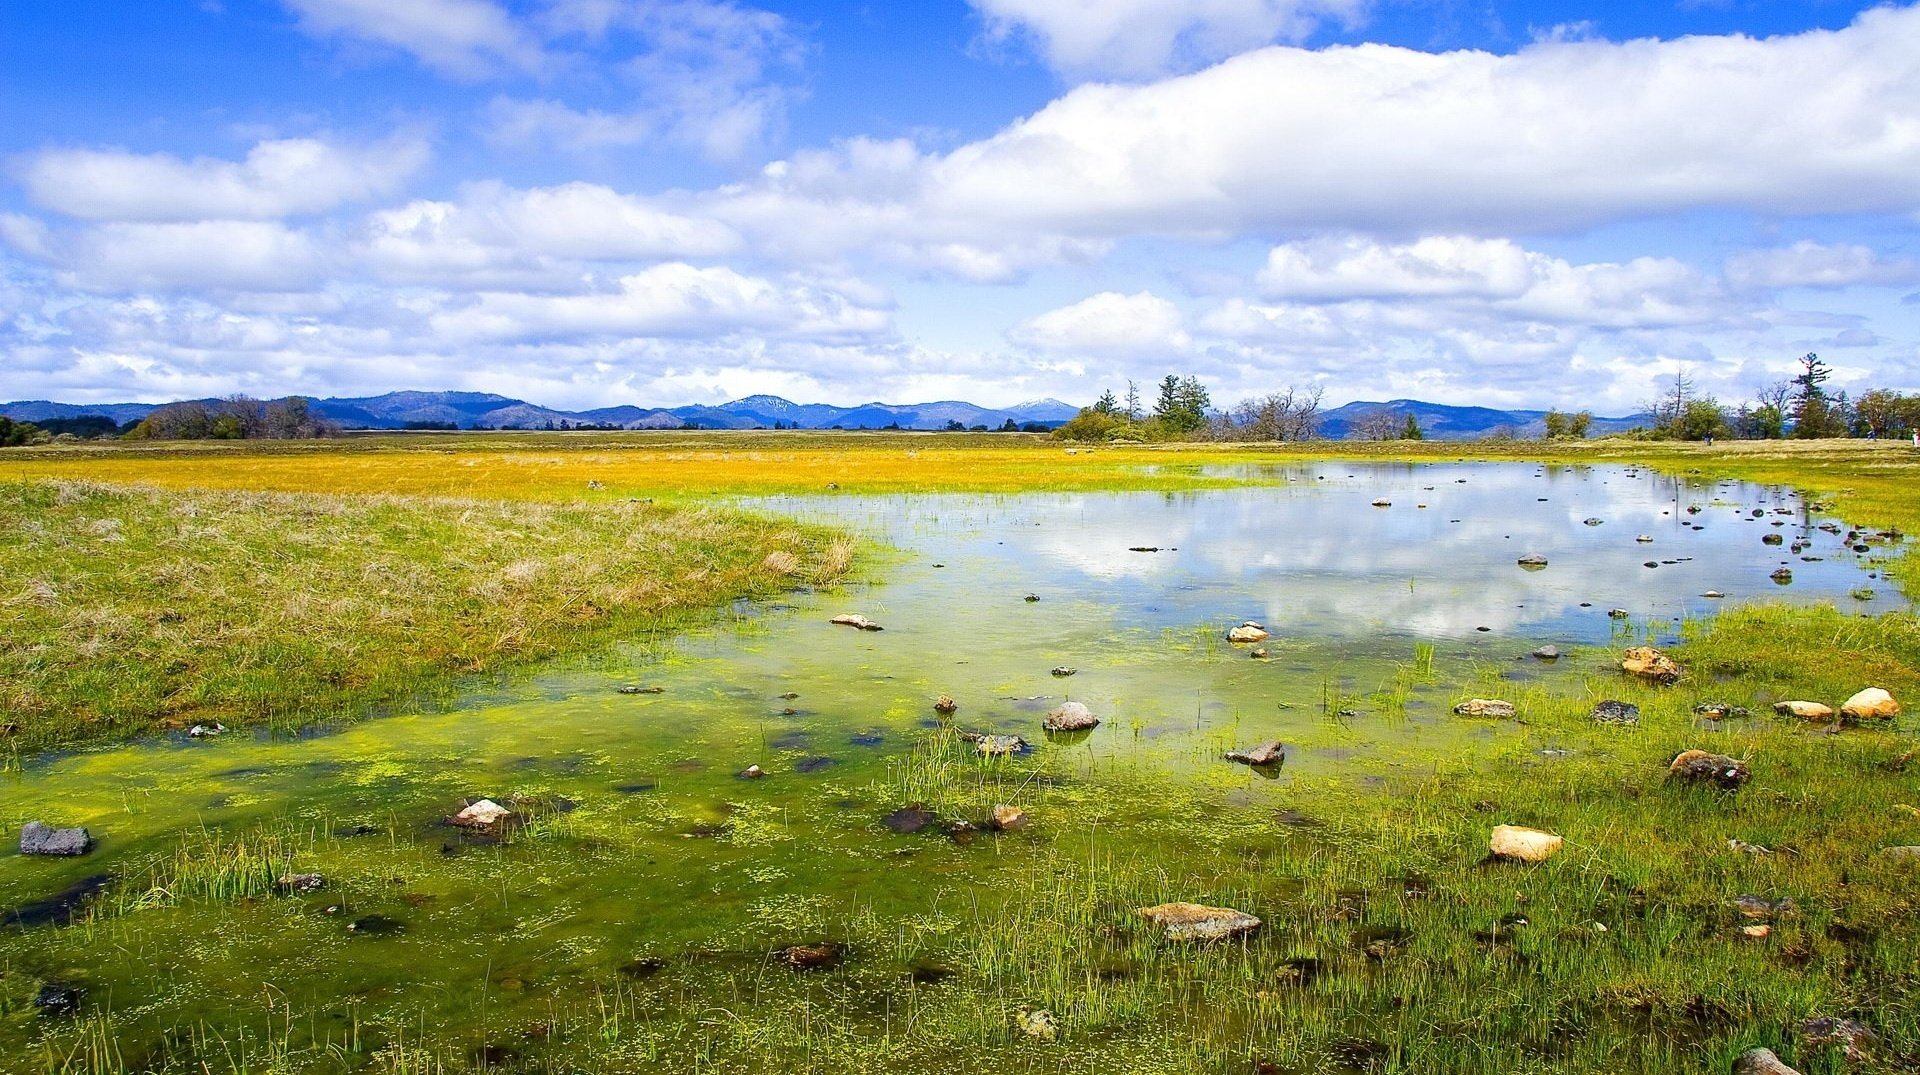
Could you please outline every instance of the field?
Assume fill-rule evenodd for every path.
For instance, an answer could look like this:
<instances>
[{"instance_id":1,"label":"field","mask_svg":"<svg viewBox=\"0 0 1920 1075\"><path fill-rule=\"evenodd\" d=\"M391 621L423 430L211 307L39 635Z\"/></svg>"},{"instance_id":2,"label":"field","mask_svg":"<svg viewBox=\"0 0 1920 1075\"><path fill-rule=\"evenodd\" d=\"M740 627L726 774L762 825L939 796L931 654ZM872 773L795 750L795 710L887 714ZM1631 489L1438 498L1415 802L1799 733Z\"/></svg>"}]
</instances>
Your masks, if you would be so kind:
<instances>
[{"instance_id":1,"label":"field","mask_svg":"<svg viewBox=\"0 0 1920 1075\"><path fill-rule=\"evenodd\" d=\"M1679 685L1636 683L1617 671L1618 649L1657 632L1637 622L1522 677L1497 647L1293 643L1276 678L1207 633L1095 633L1104 668L1151 713L1101 751L986 760L958 736L989 695L1025 692L997 639L943 664L901 655L917 624L870 636L817 623L891 573L929 572L821 522L739 510L738 497L824 494L1191 491L1275 480L1250 465L1311 459L1615 464L1801 488L1847 523L1877 530L1920 528L1920 455L1894 444L1439 444L1073 448L1031 437L828 434L381 436L323 445L70 448L0 454L0 700L16 730L7 827L57 807L125 833L100 892L37 924L0 928L0 1071L1453 1072L1726 1072L1743 1049L1767 1045L1805 1073L1913 1071L1920 1060L1920 859L1883 849L1920 844L1920 790L1911 719L1847 728L1768 716L1773 700L1840 700L1868 684L1920 699L1920 625L1910 609L1875 616L1757 600L1678 626ZM1254 910L1266 924L1247 942L1173 945L1146 929L1134 909L1176 899ZM527 822L496 842L450 837L434 807L476 788L512 793ZM1217 760L1277 708L1293 730L1278 782ZM1754 779L1734 794L1668 780L1668 760L1701 745L1746 761ZM1247 700L1230 725L1163 749L1191 683ZM1488 829L1502 822L1553 830L1567 850L1537 867L1487 860ZM96 875L97 864L34 872L0 859L0 913ZM116 740L211 719L262 731L203 750ZM823 739L885 728L886 745L801 780ZM75 979L109 1001L54 1019L36 1010L43 987ZM1522 720L1463 727L1447 710L1465 696L1511 699ZM1915 558L1886 538L1872 562L1885 587L1916 595ZM1018 833L945 832L1012 801L1035 820ZM829 940L839 965L797 973L768 952ZM1821 1016L1869 1027L1855 1055L1804 1027ZM924 708L970 666L979 683L943 723ZM905 837L874 820L911 803L943 824ZM1588 719L1602 697L1642 707L1632 729ZM276 891L289 870L323 872L328 887L309 899ZM344 920L407 923L393 938L342 938ZM1703 723L1693 708L1711 700L1753 708L1752 718ZM613 682L658 684L664 696L610 697ZM733 771L757 757L776 775L745 783ZM814 739L781 739L782 706ZM789 600L805 611L794 623L758 611ZM1016 706L991 731L1025 728Z\"/></svg>"}]
</instances>

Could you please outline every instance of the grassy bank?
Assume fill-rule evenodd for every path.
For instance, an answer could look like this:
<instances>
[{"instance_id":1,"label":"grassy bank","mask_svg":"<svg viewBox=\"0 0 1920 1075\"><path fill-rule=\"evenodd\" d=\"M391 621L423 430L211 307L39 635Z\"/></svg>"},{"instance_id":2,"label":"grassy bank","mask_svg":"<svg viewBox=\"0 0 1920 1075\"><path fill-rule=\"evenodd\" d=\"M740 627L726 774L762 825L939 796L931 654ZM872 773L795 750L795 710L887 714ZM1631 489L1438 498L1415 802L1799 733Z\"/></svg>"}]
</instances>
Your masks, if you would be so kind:
<instances>
[{"instance_id":1,"label":"grassy bank","mask_svg":"<svg viewBox=\"0 0 1920 1075\"><path fill-rule=\"evenodd\" d=\"M509 670L619 637L674 630L734 599L837 578L849 567L852 546L826 530L734 512L621 503L570 506L464 500L117 488L71 482L6 482L0 486L0 705L13 747L24 750L204 722L304 721L444 698L464 676Z\"/></svg>"}]
</instances>

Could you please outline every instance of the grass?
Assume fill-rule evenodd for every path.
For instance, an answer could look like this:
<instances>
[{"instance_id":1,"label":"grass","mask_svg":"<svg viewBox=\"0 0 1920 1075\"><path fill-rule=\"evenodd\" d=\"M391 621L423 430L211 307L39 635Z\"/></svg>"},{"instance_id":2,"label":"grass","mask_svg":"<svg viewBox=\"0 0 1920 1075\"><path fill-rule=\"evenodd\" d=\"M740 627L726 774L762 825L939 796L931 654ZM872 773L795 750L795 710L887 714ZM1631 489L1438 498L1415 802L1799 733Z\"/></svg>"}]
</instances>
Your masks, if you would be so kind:
<instances>
[{"instance_id":1,"label":"grass","mask_svg":"<svg viewBox=\"0 0 1920 1075\"><path fill-rule=\"evenodd\" d=\"M1888 1074L1920 1068L1920 865L1880 851L1920 842L1911 722L1835 732L1766 714L1783 697L1837 702L1869 682L1920 699L1920 620L1759 604L1687 625L1678 653L1689 675L1673 688L1625 680L1602 651L1568 651L1551 677L1520 682L1422 643L1376 683L1333 670L1318 682L1328 737L1358 748L1342 772L1258 785L1237 765L1171 772L1121 754L1083 772L1060 753L982 760L948 728L935 728L861 784L810 786L773 805L730 777L543 818L479 854L449 854L443 830L397 816L374 837L345 837L316 806L224 831L195 829L123 870L111 896L67 931L0 939L0 1041L37 1043L0 1071L1041 1072L1724 1072L1746 1047L1770 1046L1806 1075ZM1208 465L1337 457L1631 462L1686 476L1800 485L1863 527L1920 530L1920 457L1893 445L1362 445L1078 450L1012 437L719 436L376 438L317 449L152 448L8 454L0 541L2 690L39 676L47 713L122 689L164 707L126 723L48 724L44 738L299 708L298 689L337 707L395 703L643 628L672 629L727 596L832 579L846 568L847 547L823 532L707 509L626 504L626 497L841 491L1156 488L1215 481ZM124 1004L64 1025L33 1021L33 984L76 965L111 973L152 965ZM1145 930L1134 909L1175 898L1241 907L1267 922L1246 944L1171 946ZM1030 810L1031 829L963 844L876 832L877 813L918 801L947 818L977 818L1004 801ZM436 949L405 937L338 963L339 923L322 908L409 908L425 937L438 906L452 938ZM1480 739L1424 735L1416 703L1436 693L1513 699L1522 719ZM622 887L682 895L699 915L648 921L639 943L666 966L648 978L620 972L635 952L602 942L642 901L617 902ZM1696 746L1748 759L1755 781L1734 796L1669 783L1667 760ZM1568 850L1538 868L1484 862L1488 830L1505 822L1561 833ZM1860 1019L1882 1038L1865 1061L1805 1042L1797 1026L1814 1015ZM770 947L823 939L849 946L841 968L803 976L766 960ZM388 684L352 695L308 665L351 643ZM1791 899L1766 940L1744 938L1733 898ZM320 867L331 886L311 902L271 895L272 874ZM1598 727L1586 714L1603 697L1641 705L1638 728ZM1757 713L1708 731L1690 710L1712 699ZM320 960L272 974L253 965L274 944ZM261 996L206 1015L207 996L243 980ZM1055 1018L1054 1040L1028 1037L1018 1020L1039 1009ZM1909 555L1888 564L1888 588L1920 582ZM182 490L111 489L73 481L81 476ZM719 820L721 837L691 840L689 822ZM766 567L774 550L795 554L791 574ZM256 482L285 494L218 492ZM89 656L120 662L88 679Z\"/></svg>"},{"instance_id":2,"label":"grass","mask_svg":"<svg viewBox=\"0 0 1920 1075\"><path fill-rule=\"evenodd\" d=\"M731 511L621 503L559 505L470 500L118 488L85 482L0 483L0 710L17 750L208 723L304 722L445 699L469 676L509 671L621 637L673 631L731 601L837 579L849 569L853 546L823 529Z\"/></svg>"}]
</instances>

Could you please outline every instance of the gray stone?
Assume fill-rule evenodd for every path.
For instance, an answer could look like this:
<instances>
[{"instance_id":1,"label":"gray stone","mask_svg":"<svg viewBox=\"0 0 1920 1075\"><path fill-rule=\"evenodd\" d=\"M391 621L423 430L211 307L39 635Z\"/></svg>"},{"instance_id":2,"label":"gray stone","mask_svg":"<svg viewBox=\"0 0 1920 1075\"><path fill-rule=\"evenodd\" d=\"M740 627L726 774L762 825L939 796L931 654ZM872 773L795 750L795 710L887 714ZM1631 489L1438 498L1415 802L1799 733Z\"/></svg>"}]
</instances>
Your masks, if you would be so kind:
<instances>
[{"instance_id":1,"label":"gray stone","mask_svg":"<svg viewBox=\"0 0 1920 1075\"><path fill-rule=\"evenodd\" d=\"M1640 711L1638 705L1616 700L1603 700L1595 705L1591 713L1591 718L1598 723L1628 725L1639 723Z\"/></svg>"},{"instance_id":2,"label":"gray stone","mask_svg":"<svg viewBox=\"0 0 1920 1075\"><path fill-rule=\"evenodd\" d=\"M1756 1048L1744 1053L1736 1060L1732 1070L1733 1075L1802 1075L1797 1070L1785 1064L1770 1049Z\"/></svg>"},{"instance_id":3,"label":"gray stone","mask_svg":"<svg viewBox=\"0 0 1920 1075\"><path fill-rule=\"evenodd\" d=\"M67 856L77 856L85 854L91 850L93 842L89 831L84 828L55 829L39 821L31 821L22 828L19 845L20 853L24 855Z\"/></svg>"}]
</instances>

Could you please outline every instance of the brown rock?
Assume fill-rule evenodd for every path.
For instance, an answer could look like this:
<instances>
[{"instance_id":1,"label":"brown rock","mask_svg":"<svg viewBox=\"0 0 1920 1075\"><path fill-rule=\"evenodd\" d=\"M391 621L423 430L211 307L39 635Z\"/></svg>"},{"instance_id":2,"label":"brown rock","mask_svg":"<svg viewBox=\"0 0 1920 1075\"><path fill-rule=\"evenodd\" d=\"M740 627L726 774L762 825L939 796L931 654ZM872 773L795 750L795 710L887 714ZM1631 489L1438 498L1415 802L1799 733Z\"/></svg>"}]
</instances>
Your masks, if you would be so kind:
<instances>
[{"instance_id":1,"label":"brown rock","mask_svg":"<svg viewBox=\"0 0 1920 1075\"><path fill-rule=\"evenodd\" d=\"M1462 702L1453 707L1453 712L1459 715L1500 719L1510 719L1516 715L1516 708L1512 703L1501 700L1473 698Z\"/></svg>"},{"instance_id":2,"label":"brown rock","mask_svg":"<svg viewBox=\"0 0 1920 1075\"><path fill-rule=\"evenodd\" d=\"M1282 763L1285 757L1283 744L1278 741L1270 741L1259 746L1246 750L1229 751L1225 756L1227 760L1258 767L1270 766Z\"/></svg>"},{"instance_id":3,"label":"brown rock","mask_svg":"<svg viewBox=\"0 0 1920 1075\"><path fill-rule=\"evenodd\" d=\"M1191 903L1177 902L1142 908L1139 913L1164 930L1168 941L1211 941L1228 939L1252 933L1263 925L1259 918L1236 910Z\"/></svg>"},{"instance_id":4,"label":"brown rock","mask_svg":"<svg viewBox=\"0 0 1920 1075\"><path fill-rule=\"evenodd\" d=\"M1630 674L1665 684L1677 682L1681 678L1682 669L1673 659L1650 647L1632 647L1625 651L1621 664L1622 669Z\"/></svg>"},{"instance_id":5,"label":"brown rock","mask_svg":"<svg viewBox=\"0 0 1920 1075\"><path fill-rule=\"evenodd\" d=\"M1813 720L1831 720L1835 715L1835 711L1829 706L1822 703L1799 700L1790 700L1777 703L1772 707L1777 714Z\"/></svg>"},{"instance_id":6,"label":"brown rock","mask_svg":"<svg viewBox=\"0 0 1920 1075\"><path fill-rule=\"evenodd\" d=\"M1750 778L1749 768L1744 761L1706 751L1694 749L1683 752L1674 758L1670 765L1670 776L1690 783L1712 783L1726 790L1736 790Z\"/></svg>"},{"instance_id":7,"label":"brown rock","mask_svg":"<svg viewBox=\"0 0 1920 1075\"><path fill-rule=\"evenodd\" d=\"M935 702L933 707L936 712L945 715L949 715L957 711L959 704L950 696L942 693Z\"/></svg>"},{"instance_id":8,"label":"brown rock","mask_svg":"<svg viewBox=\"0 0 1920 1075\"><path fill-rule=\"evenodd\" d=\"M842 954L842 946L828 941L816 944L794 945L776 952L778 959L794 969L805 970L827 969L838 963Z\"/></svg>"},{"instance_id":9,"label":"brown rock","mask_svg":"<svg viewBox=\"0 0 1920 1075\"><path fill-rule=\"evenodd\" d=\"M1840 711L1842 716L1851 719L1888 719L1898 716L1901 711L1899 704L1888 691L1877 687L1869 687L1855 694L1843 704Z\"/></svg>"},{"instance_id":10,"label":"brown rock","mask_svg":"<svg viewBox=\"0 0 1920 1075\"><path fill-rule=\"evenodd\" d=\"M1529 828L1501 824L1493 830L1490 845L1491 854L1498 859L1531 863L1544 862L1563 848L1565 839L1557 835Z\"/></svg>"},{"instance_id":11,"label":"brown rock","mask_svg":"<svg viewBox=\"0 0 1920 1075\"><path fill-rule=\"evenodd\" d=\"M1267 639L1271 636L1262 626L1252 622L1248 622L1230 630L1228 636L1230 642L1238 644L1245 644L1256 643Z\"/></svg>"},{"instance_id":12,"label":"brown rock","mask_svg":"<svg viewBox=\"0 0 1920 1075\"><path fill-rule=\"evenodd\" d=\"M1014 831L1026 828L1029 818L1023 809L1009 805L1002 804L994 806L991 817L991 825L998 831Z\"/></svg>"},{"instance_id":13,"label":"brown rock","mask_svg":"<svg viewBox=\"0 0 1920 1075\"><path fill-rule=\"evenodd\" d=\"M1043 722L1043 727L1048 731L1065 732L1086 730L1097 726L1101 721L1082 703L1069 701L1050 711Z\"/></svg>"},{"instance_id":14,"label":"brown rock","mask_svg":"<svg viewBox=\"0 0 1920 1075\"><path fill-rule=\"evenodd\" d=\"M1770 1049L1756 1048L1744 1053L1736 1060L1732 1070L1733 1075L1802 1075L1797 1070L1785 1064Z\"/></svg>"}]
</instances>

